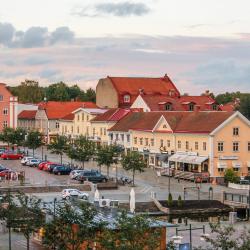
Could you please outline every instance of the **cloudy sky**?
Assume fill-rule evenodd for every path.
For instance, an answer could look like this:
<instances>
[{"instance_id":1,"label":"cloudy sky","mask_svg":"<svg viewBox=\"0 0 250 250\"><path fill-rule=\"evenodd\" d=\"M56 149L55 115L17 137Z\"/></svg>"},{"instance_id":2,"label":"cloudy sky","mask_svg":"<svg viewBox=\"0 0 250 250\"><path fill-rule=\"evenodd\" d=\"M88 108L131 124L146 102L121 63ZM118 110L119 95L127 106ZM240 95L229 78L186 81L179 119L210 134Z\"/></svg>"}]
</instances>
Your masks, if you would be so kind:
<instances>
[{"instance_id":1,"label":"cloudy sky","mask_svg":"<svg viewBox=\"0 0 250 250\"><path fill-rule=\"evenodd\" d=\"M99 78L109 76L162 76L166 73L171 77L181 91L190 93L199 94L207 89L216 93L227 91L250 91L250 0L120 0L21 0L0 0L0 82L4 82L10 85L16 85L26 78L38 80L42 86L62 80L70 84L78 83L82 88L95 87Z\"/></svg>"}]
</instances>

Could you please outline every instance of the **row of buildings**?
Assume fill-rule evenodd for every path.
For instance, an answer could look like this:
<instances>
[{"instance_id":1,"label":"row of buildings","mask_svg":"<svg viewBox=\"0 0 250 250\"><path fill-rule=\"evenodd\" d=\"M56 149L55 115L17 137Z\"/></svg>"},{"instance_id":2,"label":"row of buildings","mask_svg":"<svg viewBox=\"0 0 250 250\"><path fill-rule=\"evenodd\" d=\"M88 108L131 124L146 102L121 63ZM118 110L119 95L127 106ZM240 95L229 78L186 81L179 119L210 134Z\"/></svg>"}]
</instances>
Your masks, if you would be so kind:
<instances>
[{"instance_id":1,"label":"row of buildings","mask_svg":"<svg viewBox=\"0 0 250 250\"><path fill-rule=\"evenodd\" d=\"M233 111L234 107L232 104L223 106L218 104L210 95L209 90L200 96L181 95L179 91L169 77L167 75L159 78L143 78L109 77L99 80L96 90L96 103L86 102L42 102L18 113L17 126L30 130L36 129L43 133L47 143L59 134L74 139L81 135L87 136L91 140L101 144L118 144L126 151L139 151L150 166L161 169L175 169L176 172L185 173L187 177L196 173L201 173L204 177L209 176L219 180L223 177L225 169L231 168L240 175L247 175L250 170L250 123L242 114Z\"/></svg>"}]
</instances>

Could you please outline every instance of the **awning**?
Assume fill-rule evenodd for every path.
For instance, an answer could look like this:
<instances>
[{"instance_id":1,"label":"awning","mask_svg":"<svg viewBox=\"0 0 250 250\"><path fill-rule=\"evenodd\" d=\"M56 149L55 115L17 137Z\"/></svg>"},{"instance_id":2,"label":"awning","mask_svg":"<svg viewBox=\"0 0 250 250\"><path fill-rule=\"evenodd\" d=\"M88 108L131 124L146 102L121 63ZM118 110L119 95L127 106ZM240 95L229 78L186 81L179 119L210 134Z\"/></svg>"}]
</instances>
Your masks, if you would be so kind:
<instances>
[{"instance_id":1,"label":"awning","mask_svg":"<svg viewBox=\"0 0 250 250\"><path fill-rule=\"evenodd\" d=\"M225 162L218 162L217 165L218 168L227 168L227 163Z\"/></svg>"},{"instance_id":2,"label":"awning","mask_svg":"<svg viewBox=\"0 0 250 250\"><path fill-rule=\"evenodd\" d=\"M169 157L169 161L178 162L186 163L191 164L198 164L198 165L207 160L209 158L206 156L197 156L181 154L175 154Z\"/></svg>"},{"instance_id":3,"label":"awning","mask_svg":"<svg viewBox=\"0 0 250 250\"><path fill-rule=\"evenodd\" d=\"M156 154L156 157L161 161L167 161L169 156L168 154Z\"/></svg>"},{"instance_id":4,"label":"awning","mask_svg":"<svg viewBox=\"0 0 250 250\"><path fill-rule=\"evenodd\" d=\"M237 162L233 161L232 164L233 168L241 168L242 167L242 163L241 162Z\"/></svg>"}]
</instances>

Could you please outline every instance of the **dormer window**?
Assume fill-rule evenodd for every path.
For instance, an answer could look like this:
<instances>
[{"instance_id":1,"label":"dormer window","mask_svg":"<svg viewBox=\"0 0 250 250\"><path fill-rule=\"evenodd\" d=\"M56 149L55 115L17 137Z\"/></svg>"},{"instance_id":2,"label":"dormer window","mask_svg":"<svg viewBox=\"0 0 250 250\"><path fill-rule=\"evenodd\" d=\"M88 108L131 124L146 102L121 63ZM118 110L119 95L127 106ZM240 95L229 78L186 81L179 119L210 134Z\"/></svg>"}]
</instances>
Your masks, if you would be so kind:
<instances>
[{"instance_id":1,"label":"dormer window","mask_svg":"<svg viewBox=\"0 0 250 250\"><path fill-rule=\"evenodd\" d=\"M124 103L130 103L130 95L124 95L123 100L124 98Z\"/></svg>"},{"instance_id":2,"label":"dormer window","mask_svg":"<svg viewBox=\"0 0 250 250\"><path fill-rule=\"evenodd\" d=\"M172 109L172 104L171 103L167 103L165 107L165 108L167 111L171 111Z\"/></svg>"},{"instance_id":3,"label":"dormer window","mask_svg":"<svg viewBox=\"0 0 250 250\"><path fill-rule=\"evenodd\" d=\"M189 111L194 111L194 103L190 103L189 106Z\"/></svg>"},{"instance_id":4,"label":"dormer window","mask_svg":"<svg viewBox=\"0 0 250 250\"><path fill-rule=\"evenodd\" d=\"M214 111L218 110L218 105L217 104L213 104L212 106L212 110L214 110Z\"/></svg>"}]
</instances>

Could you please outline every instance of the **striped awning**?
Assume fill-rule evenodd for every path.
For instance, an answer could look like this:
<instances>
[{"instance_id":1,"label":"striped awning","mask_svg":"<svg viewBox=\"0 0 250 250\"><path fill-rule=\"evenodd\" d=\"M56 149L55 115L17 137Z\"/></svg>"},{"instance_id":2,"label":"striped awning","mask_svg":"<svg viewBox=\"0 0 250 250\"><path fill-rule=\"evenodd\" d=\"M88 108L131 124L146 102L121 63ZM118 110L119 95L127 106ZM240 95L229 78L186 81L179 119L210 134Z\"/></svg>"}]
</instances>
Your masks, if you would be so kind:
<instances>
[{"instance_id":1,"label":"striped awning","mask_svg":"<svg viewBox=\"0 0 250 250\"><path fill-rule=\"evenodd\" d=\"M233 161L232 164L233 168L241 168L242 167L242 163L240 162Z\"/></svg>"},{"instance_id":2,"label":"striped awning","mask_svg":"<svg viewBox=\"0 0 250 250\"><path fill-rule=\"evenodd\" d=\"M191 164L198 164L198 165L207 160L209 158L206 156L197 156L181 154L175 154L169 157L169 161L175 162L179 162Z\"/></svg>"},{"instance_id":3,"label":"striped awning","mask_svg":"<svg viewBox=\"0 0 250 250\"><path fill-rule=\"evenodd\" d=\"M227 164L228 163L219 161L217 164L217 167L220 168L227 168Z\"/></svg>"}]
</instances>

